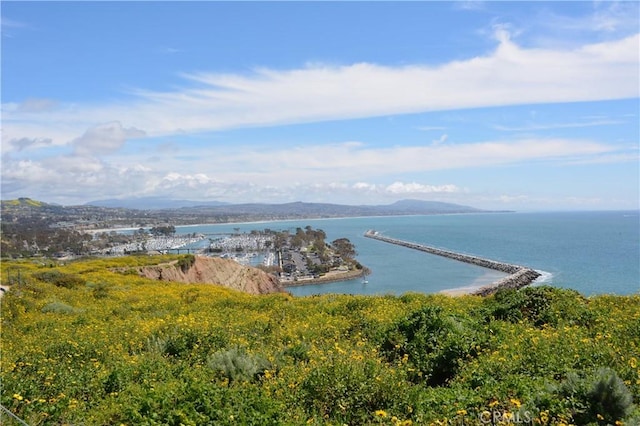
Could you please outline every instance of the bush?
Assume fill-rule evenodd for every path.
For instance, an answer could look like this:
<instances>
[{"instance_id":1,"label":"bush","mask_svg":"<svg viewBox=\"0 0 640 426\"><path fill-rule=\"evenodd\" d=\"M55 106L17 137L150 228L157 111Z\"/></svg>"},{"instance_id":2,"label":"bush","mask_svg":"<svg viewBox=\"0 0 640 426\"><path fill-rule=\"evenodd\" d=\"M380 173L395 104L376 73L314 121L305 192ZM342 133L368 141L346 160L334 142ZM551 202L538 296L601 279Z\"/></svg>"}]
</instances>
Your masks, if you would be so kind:
<instances>
[{"instance_id":1,"label":"bush","mask_svg":"<svg viewBox=\"0 0 640 426\"><path fill-rule=\"evenodd\" d=\"M109 296L109 292L111 285L103 281L96 283L91 283L87 284L92 290L92 294L94 298L99 299L103 299Z\"/></svg>"},{"instance_id":2,"label":"bush","mask_svg":"<svg viewBox=\"0 0 640 426\"><path fill-rule=\"evenodd\" d=\"M273 367L271 363L261 356L248 354L239 348L235 347L230 349L212 354L208 359L207 363L210 368L220 374L228 380L229 386L235 382L248 381L256 381L263 376L266 370L271 370Z\"/></svg>"},{"instance_id":3,"label":"bush","mask_svg":"<svg viewBox=\"0 0 640 426\"><path fill-rule=\"evenodd\" d=\"M603 424L614 424L616 421L621 420L631 413L633 406L633 399L631 394L622 380L615 371L606 367L599 369L596 373L587 396L587 401L589 405L588 416L589 421L598 421Z\"/></svg>"},{"instance_id":4,"label":"bush","mask_svg":"<svg viewBox=\"0 0 640 426\"><path fill-rule=\"evenodd\" d=\"M570 324L589 325L593 320L593 315L588 311L586 299L573 290L559 289L547 286L530 286L518 290L514 289L501 289L491 298L486 299L485 306L485 313L489 317L514 323L524 320L530 321L537 327L548 325L556 326L561 322Z\"/></svg>"},{"instance_id":5,"label":"bush","mask_svg":"<svg viewBox=\"0 0 640 426\"><path fill-rule=\"evenodd\" d=\"M293 361L300 362L309 362L310 358L309 354L310 346L307 342L303 342L297 344L293 346L287 347L283 352L283 356L289 356L295 360Z\"/></svg>"},{"instance_id":6,"label":"bush","mask_svg":"<svg viewBox=\"0 0 640 426\"><path fill-rule=\"evenodd\" d=\"M311 416L334 419L336 424L370 424L374 420L376 411L393 413L398 417L408 417L407 407L412 406L409 402L407 388L409 384L374 360L369 359L358 362L351 362L347 360L336 359L331 363L317 367L310 372L300 385L303 405Z\"/></svg>"},{"instance_id":7,"label":"bush","mask_svg":"<svg viewBox=\"0 0 640 426\"><path fill-rule=\"evenodd\" d=\"M148 352L157 354L163 356L182 358L187 357L194 348L199 342L199 336L194 332L188 329L175 328L168 332L155 334L148 338L146 346Z\"/></svg>"},{"instance_id":8,"label":"bush","mask_svg":"<svg viewBox=\"0 0 640 426\"><path fill-rule=\"evenodd\" d=\"M417 372L412 379L416 381L426 380L428 384L435 386L444 385L456 375L461 364L471 358L477 356L479 349L485 345L486 338L482 333L475 329L469 319L458 316L444 314L440 307L426 306L398 322L388 333L382 347L389 360L406 359L416 368Z\"/></svg>"},{"instance_id":9,"label":"bush","mask_svg":"<svg viewBox=\"0 0 640 426\"><path fill-rule=\"evenodd\" d=\"M182 300L185 304L189 304L193 303L197 301L200 295L200 292L195 288L190 288L181 294L180 296Z\"/></svg>"},{"instance_id":10,"label":"bush","mask_svg":"<svg viewBox=\"0 0 640 426\"><path fill-rule=\"evenodd\" d=\"M57 286L71 289L76 288L85 284L85 282L80 276L73 274L67 274L54 270L50 271L45 271L34 273L33 277L41 281L53 284Z\"/></svg>"},{"instance_id":11,"label":"bush","mask_svg":"<svg viewBox=\"0 0 640 426\"><path fill-rule=\"evenodd\" d=\"M557 387L550 386L550 394L544 397L546 401L539 401L540 407L547 408L554 400L557 405L559 400L564 403L577 424L615 424L631 414L633 409L633 399L631 393L622 380L615 371L607 367L603 367L590 374L583 372L579 373L573 372L569 373L564 381ZM555 406L554 410L561 410L561 407Z\"/></svg>"},{"instance_id":12,"label":"bush","mask_svg":"<svg viewBox=\"0 0 640 426\"><path fill-rule=\"evenodd\" d=\"M190 254L188 254L179 259L176 265L184 273L188 272L195 262L196 259L194 255Z\"/></svg>"},{"instance_id":13,"label":"bush","mask_svg":"<svg viewBox=\"0 0 640 426\"><path fill-rule=\"evenodd\" d=\"M49 303L42 308L41 312L46 313L72 314L82 312L82 310L71 306L67 304L62 302L57 301Z\"/></svg>"}]
</instances>

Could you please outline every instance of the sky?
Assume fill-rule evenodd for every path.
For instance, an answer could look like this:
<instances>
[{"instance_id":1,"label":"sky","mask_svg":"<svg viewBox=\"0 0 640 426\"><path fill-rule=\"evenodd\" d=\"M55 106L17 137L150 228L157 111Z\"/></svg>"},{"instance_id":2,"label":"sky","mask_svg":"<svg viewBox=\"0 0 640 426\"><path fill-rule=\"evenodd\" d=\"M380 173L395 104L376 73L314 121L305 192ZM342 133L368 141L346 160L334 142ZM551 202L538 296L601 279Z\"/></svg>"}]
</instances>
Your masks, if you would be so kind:
<instances>
[{"instance_id":1,"label":"sky","mask_svg":"<svg viewBox=\"0 0 640 426\"><path fill-rule=\"evenodd\" d=\"M67 205L112 198L158 197L202 201L281 203L297 201L348 204L388 204L405 198L460 203L478 208L523 211L640 209L640 2L268 2L1 2L1 195L3 200L25 197Z\"/></svg>"}]
</instances>

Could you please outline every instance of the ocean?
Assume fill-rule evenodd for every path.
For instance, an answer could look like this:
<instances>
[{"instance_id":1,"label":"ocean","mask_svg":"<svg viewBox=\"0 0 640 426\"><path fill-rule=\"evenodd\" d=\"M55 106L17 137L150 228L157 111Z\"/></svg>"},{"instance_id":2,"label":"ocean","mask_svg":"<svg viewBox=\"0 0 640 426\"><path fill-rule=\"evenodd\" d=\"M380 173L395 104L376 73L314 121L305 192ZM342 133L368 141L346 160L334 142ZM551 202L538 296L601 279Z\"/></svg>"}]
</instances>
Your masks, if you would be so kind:
<instances>
[{"instance_id":1,"label":"ocean","mask_svg":"<svg viewBox=\"0 0 640 426\"><path fill-rule=\"evenodd\" d=\"M287 290L298 296L327 293L372 294L403 294L409 292L435 293L450 289L475 288L492 282L506 275L499 272L363 237L365 231L373 229L386 236L537 269L543 275L534 283L574 289L585 295L604 294L640 294L640 211L607 211L599 212L496 213L322 219L176 227L179 234L196 232L206 234L232 233L237 227L242 232L266 229L295 231L296 227L311 226L325 231L328 242L343 237L348 238L356 247L358 260L372 271L364 284L362 279L327 284L292 287Z\"/></svg>"}]
</instances>

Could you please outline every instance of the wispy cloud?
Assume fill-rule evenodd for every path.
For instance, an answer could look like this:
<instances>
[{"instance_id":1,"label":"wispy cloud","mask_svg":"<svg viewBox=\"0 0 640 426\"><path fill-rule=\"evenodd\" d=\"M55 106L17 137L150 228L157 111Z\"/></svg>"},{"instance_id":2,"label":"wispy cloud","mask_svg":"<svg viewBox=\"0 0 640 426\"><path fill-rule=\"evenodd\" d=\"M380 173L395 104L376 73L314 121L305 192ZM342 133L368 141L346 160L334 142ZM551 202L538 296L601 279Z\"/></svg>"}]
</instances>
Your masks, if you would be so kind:
<instances>
[{"instance_id":1,"label":"wispy cloud","mask_svg":"<svg viewBox=\"0 0 640 426\"><path fill-rule=\"evenodd\" d=\"M49 146L51 145L52 141L51 139L44 139L22 138L20 139L15 139L10 142L13 148L18 151L21 151L28 148L40 147Z\"/></svg>"},{"instance_id":2,"label":"wispy cloud","mask_svg":"<svg viewBox=\"0 0 640 426\"><path fill-rule=\"evenodd\" d=\"M494 125L493 128L500 131L509 131L518 132L525 131L548 130L554 129L575 128L602 126L624 124L626 121L605 119L596 119L596 120L580 122L555 123L541 124L529 124L522 126L510 126Z\"/></svg>"},{"instance_id":3,"label":"wispy cloud","mask_svg":"<svg viewBox=\"0 0 640 426\"><path fill-rule=\"evenodd\" d=\"M429 183L423 176L437 170L475 169L535 163L567 164L606 158L632 162L637 152L586 140L544 139L526 139L515 141L489 141L477 143L395 147L379 147L357 142L350 142L265 150L257 147L203 147L196 158L182 160L171 153L156 152L157 161L147 161L147 153L135 155L113 154L102 159L72 153L35 161L8 157L3 158L3 195L18 195L28 187L30 193L48 194L54 187L63 197L82 193L107 198L118 194L179 196L199 199L214 198L237 202L249 199L257 201L287 201L304 198L312 192L326 197L370 194L379 198L394 195L456 194L465 191L453 182ZM106 144L89 145L96 149L113 150L117 144L112 137ZM127 132L113 124L108 134ZM415 176L400 181L397 176Z\"/></svg>"},{"instance_id":4,"label":"wispy cloud","mask_svg":"<svg viewBox=\"0 0 640 426\"><path fill-rule=\"evenodd\" d=\"M453 2L453 7L458 10L468 10L472 11L483 10L487 4L481 0L462 0Z\"/></svg>"},{"instance_id":5,"label":"wispy cloud","mask_svg":"<svg viewBox=\"0 0 640 426\"><path fill-rule=\"evenodd\" d=\"M139 130L134 128L123 128L121 123L117 122L104 123L90 128L80 137L74 140L73 143L75 154L83 156L92 156L108 154L116 151L129 139L141 138L145 136L145 132Z\"/></svg>"},{"instance_id":6,"label":"wispy cloud","mask_svg":"<svg viewBox=\"0 0 640 426\"><path fill-rule=\"evenodd\" d=\"M1 15L0 20L0 28L2 36L5 37L11 38L14 36L15 30L32 28L28 23L11 19Z\"/></svg>"},{"instance_id":7,"label":"wispy cloud","mask_svg":"<svg viewBox=\"0 0 640 426\"><path fill-rule=\"evenodd\" d=\"M432 145L438 145L442 144L446 142L448 138L448 135L446 134L442 134L439 138L432 141Z\"/></svg>"},{"instance_id":8,"label":"wispy cloud","mask_svg":"<svg viewBox=\"0 0 640 426\"><path fill-rule=\"evenodd\" d=\"M166 92L136 91L134 100L102 105L61 105L55 110L42 114L22 111L13 104L3 105L3 141L26 138L52 138L55 144L69 143L92 126L111 121L120 121L123 126L141 129L151 136L211 131L251 126L263 126L368 117L429 111L526 104L605 100L638 97L640 90L637 77L639 70L638 35L614 41L582 46L572 50L533 49L521 48L502 33L497 49L488 55L453 62L437 67L414 65L395 67L364 63L341 66L327 66L315 65L299 69L285 70L258 69L249 75L197 73L185 74L186 80L193 85L183 90Z\"/></svg>"},{"instance_id":9,"label":"wispy cloud","mask_svg":"<svg viewBox=\"0 0 640 426\"><path fill-rule=\"evenodd\" d=\"M164 46L157 49L158 53L171 55L172 54L180 53L181 51L182 50L172 47L168 46Z\"/></svg>"},{"instance_id":10,"label":"wispy cloud","mask_svg":"<svg viewBox=\"0 0 640 426\"><path fill-rule=\"evenodd\" d=\"M418 130L423 131L439 131L446 130L446 127L442 126L420 126L415 128Z\"/></svg>"}]
</instances>

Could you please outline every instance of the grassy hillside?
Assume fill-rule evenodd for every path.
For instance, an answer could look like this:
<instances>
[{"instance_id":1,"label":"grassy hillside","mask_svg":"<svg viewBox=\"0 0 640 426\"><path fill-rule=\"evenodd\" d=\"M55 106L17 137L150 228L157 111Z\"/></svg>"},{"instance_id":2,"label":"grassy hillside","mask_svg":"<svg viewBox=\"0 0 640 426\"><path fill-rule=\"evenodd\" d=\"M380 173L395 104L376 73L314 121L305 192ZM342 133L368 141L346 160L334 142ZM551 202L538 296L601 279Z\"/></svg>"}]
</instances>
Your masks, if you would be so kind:
<instances>
[{"instance_id":1,"label":"grassy hillside","mask_svg":"<svg viewBox=\"0 0 640 426\"><path fill-rule=\"evenodd\" d=\"M632 424L639 419L640 372L640 297L599 296L587 299L574 292L541 287L500 293L490 298L408 294L400 297L331 295L298 299L285 294L253 296L213 286L155 282L129 273L127 268L168 261L167 257L131 257L112 260L85 260L62 266L28 262L2 262L2 283L13 287L2 299L2 404L30 425L69 424L101 425L306 424L511 424ZM19 424L3 414L3 424Z\"/></svg>"}]
</instances>

